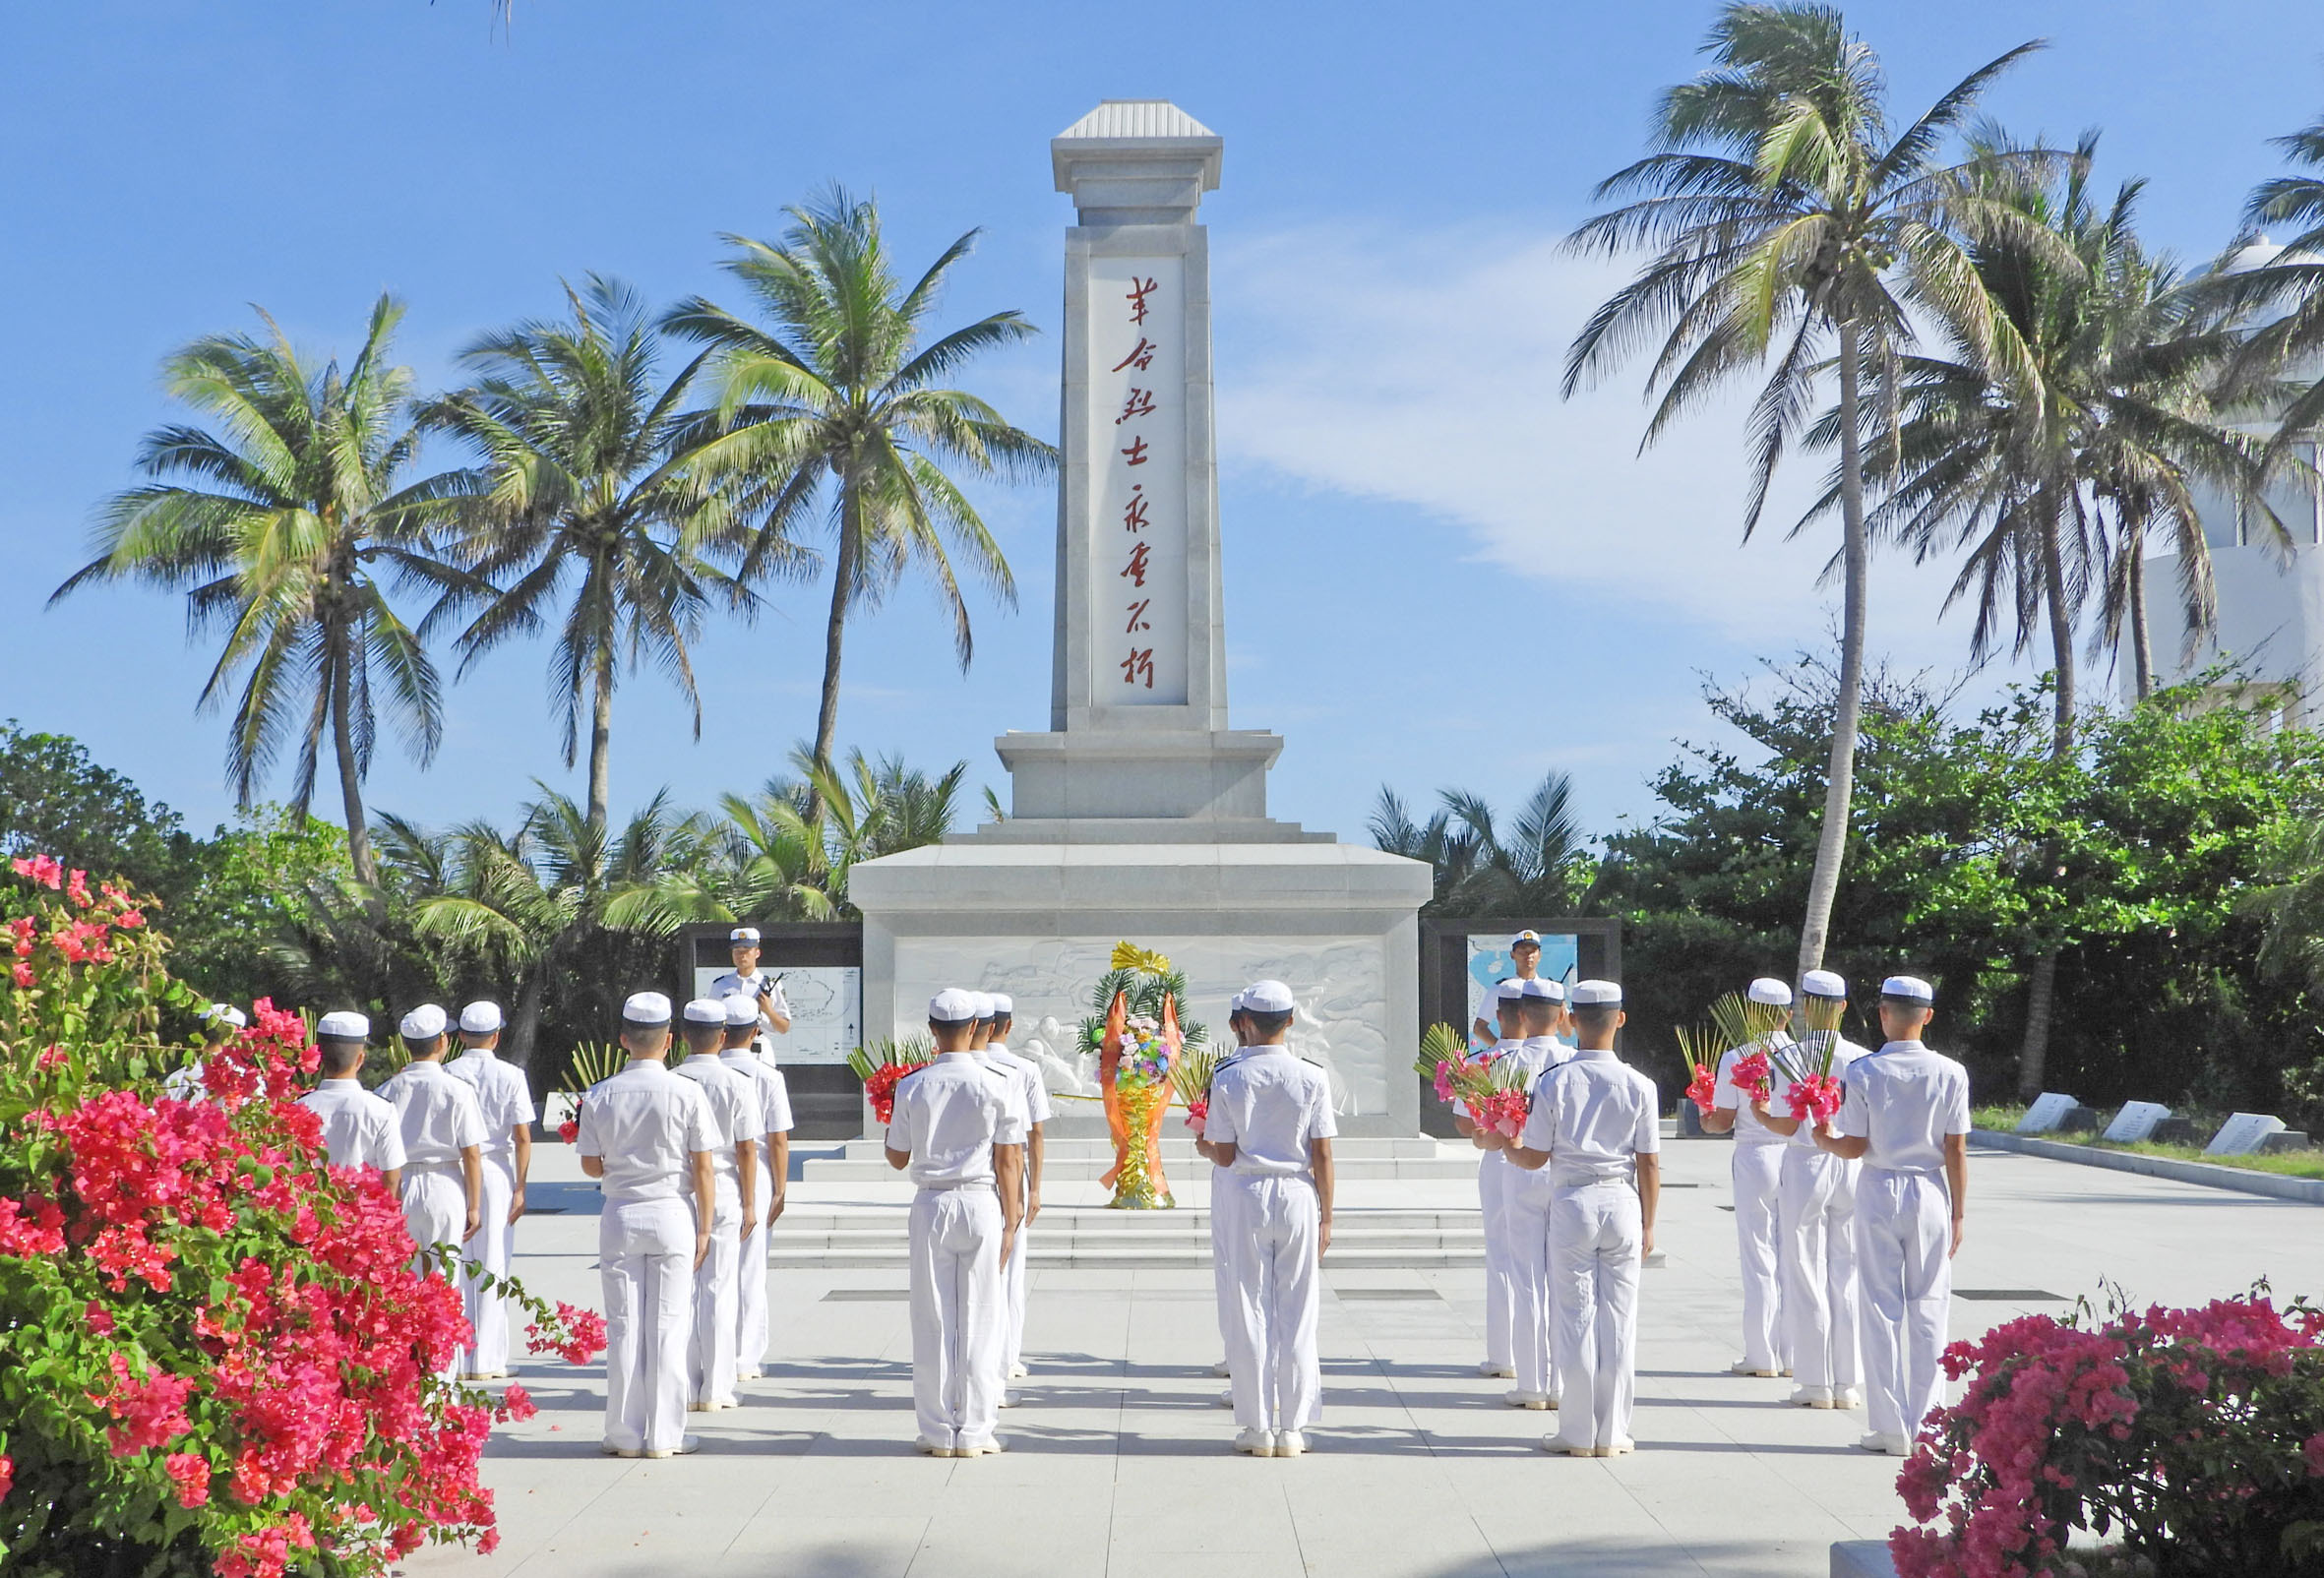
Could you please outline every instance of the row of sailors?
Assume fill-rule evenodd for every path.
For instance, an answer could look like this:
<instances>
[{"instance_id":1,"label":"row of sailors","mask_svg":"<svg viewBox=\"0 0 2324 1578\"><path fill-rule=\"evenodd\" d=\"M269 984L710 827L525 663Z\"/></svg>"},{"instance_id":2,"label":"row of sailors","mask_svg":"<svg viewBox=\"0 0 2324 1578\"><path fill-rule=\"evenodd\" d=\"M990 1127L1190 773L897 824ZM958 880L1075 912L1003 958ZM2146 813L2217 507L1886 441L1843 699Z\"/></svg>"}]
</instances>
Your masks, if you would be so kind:
<instances>
[{"instance_id":1,"label":"row of sailors","mask_svg":"<svg viewBox=\"0 0 2324 1578\"><path fill-rule=\"evenodd\" d=\"M1744 1288L1745 1354L1734 1373L1798 1378L1792 1403L1817 1409L1868 1407L1864 1448L1902 1456L1941 1395L1952 1257L1965 1231L1968 1078L1962 1064L1927 1049L1920 1037L1934 1013L1932 987L1904 975L1884 981L1878 1010L1886 1041L1876 1054L1839 1036L1849 995L1843 978L1819 969L1803 977L1804 1038L1774 1031L1761 1043L1725 1052L1706 1130L1738 1133L1732 1175ZM1516 1380L1506 1400L1517 1408L1560 1409L1562 1428L1544 1445L1575 1454L1629 1452L1637 1268L1650 1252L1658 1190L1654 1085L1612 1060L1621 990L1607 982L1560 983L1538 978L1539 941L1528 932L1510 949L1521 974L1494 990L1496 1039L1483 1058L1517 1061L1532 1094L1531 1116L1515 1140L1458 1116L1455 1124L1483 1150L1478 1184L1487 1241L1487 1353L1479 1371ZM1786 1088L1822 1066L1826 1047L1845 1093L1840 1110L1824 1123L1790 1117ZM1734 1069L1752 1051L1769 1052L1773 1077L1765 1098L1739 1087ZM1749 1001L1782 1013L1793 1001L1786 984L1765 978L1749 987ZM1623 1123L1634 1124L1626 1174L1615 1154ZM1560 1405L1566 1396L1590 1398L1590 1419Z\"/></svg>"}]
</instances>

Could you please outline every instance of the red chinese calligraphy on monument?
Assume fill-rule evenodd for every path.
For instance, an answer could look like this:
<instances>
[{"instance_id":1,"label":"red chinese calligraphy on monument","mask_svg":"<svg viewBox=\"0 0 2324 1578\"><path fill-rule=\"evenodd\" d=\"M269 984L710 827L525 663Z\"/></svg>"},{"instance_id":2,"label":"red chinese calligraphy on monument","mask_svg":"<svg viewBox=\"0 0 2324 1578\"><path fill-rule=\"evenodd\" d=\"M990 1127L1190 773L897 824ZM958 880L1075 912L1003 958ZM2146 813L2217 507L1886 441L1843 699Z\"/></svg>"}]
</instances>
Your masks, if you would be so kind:
<instances>
[{"instance_id":1,"label":"red chinese calligraphy on monument","mask_svg":"<svg viewBox=\"0 0 2324 1578\"><path fill-rule=\"evenodd\" d=\"M1107 605L1102 586L1117 586L1120 637L1097 636L1091 656L1120 677L1108 687L1121 700L1157 703L1183 699L1185 693L1185 413L1177 397L1182 385L1179 312L1182 266L1177 259L1093 265L1090 294L1091 390L1090 438L1111 430L1112 444L1092 443L1092 515L1109 511L1127 540L1109 554L1102 535L1092 539L1098 609Z\"/></svg>"}]
</instances>

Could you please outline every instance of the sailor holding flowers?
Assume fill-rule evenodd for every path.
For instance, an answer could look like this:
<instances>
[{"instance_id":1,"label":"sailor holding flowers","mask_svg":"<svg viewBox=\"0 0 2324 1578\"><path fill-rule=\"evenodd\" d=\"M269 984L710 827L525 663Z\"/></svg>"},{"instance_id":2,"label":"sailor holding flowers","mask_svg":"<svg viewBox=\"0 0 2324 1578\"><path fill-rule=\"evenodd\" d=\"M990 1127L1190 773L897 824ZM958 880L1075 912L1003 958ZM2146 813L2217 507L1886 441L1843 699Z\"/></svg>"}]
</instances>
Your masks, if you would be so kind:
<instances>
[{"instance_id":1,"label":"sailor holding flowers","mask_svg":"<svg viewBox=\"0 0 2324 1578\"><path fill-rule=\"evenodd\" d=\"M1791 988L1781 980L1764 977L1751 981L1745 995L1754 1040L1724 1051L1719 1062L1713 1109L1702 1117L1706 1132L1735 1132L1731 1171L1743 1290L1743 1357L1732 1366L1732 1373L1768 1377L1792 1373L1793 1366L1782 1316L1782 1238L1779 1219L1781 1168L1788 1137L1759 1118L1773 1064L1782 1061L1793 1042L1782 1026L1793 1000Z\"/></svg>"}]
</instances>

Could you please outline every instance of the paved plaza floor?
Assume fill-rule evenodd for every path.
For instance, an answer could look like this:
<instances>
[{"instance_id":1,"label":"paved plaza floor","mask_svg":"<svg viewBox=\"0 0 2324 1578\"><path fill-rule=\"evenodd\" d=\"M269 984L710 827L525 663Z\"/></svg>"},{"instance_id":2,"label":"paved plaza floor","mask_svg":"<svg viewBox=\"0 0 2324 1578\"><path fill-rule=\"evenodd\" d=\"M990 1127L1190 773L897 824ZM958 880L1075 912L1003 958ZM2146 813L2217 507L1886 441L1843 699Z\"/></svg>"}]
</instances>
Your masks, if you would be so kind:
<instances>
[{"instance_id":1,"label":"paved plaza floor","mask_svg":"<svg viewBox=\"0 0 2324 1578\"><path fill-rule=\"evenodd\" d=\"M1551 1458L1537 1444L1556 1417L1506 1408L1502 1382L1479 1377L1482 1276L1474 1269L1331 1271L1321 1313L1326 1416L1304 1459L1237 1457L1210 1366L1220 1355L1206 1271L1049 1269L1035 1273L1019 1405L1003 1415L1006 1455L959 1462L916 1455L909 1402L909 1342L901 1271L786 1269L772 1275L776 1353L740 1411L694 1417L704 1445L697 1456L648 1463L600 1456L602 1370L527 1361L520 1375L542 1412L494 1435L484 1473L497 1494L504 1544L493 1556L428 1549L404 1564L409 1575L644 1578L816 1575L820 1578L1140 1578L1171 1573L1219 1578L1483 1578L1487 1575L1823 1575L1831 1541L1882 1537L1900 1518L1892 1461L1856 1451L1864 1415L1787 1408L1789 1382L1732 1378L1739 1302L1724 1143L1674 1141L1667 1147L1661 1266L1643 1277L1636 1455L1608 1461ZM2116 1283L2136 1302L2191 1303L2240 1292L2265 1275L2282 1296L2324 1290L2324 1216L2312 1207L1995 1151L1973 1160L1971 1235L1956 1267L1955 1336ZM566 1146L536 1148L535 1215L522 1226L519 1272L536 1293L596 1305L594 1194ZM817 1187L861 1199L862 1187L793 1184L793 1208L814 1206Z\"/></svg>"}]
</instances>

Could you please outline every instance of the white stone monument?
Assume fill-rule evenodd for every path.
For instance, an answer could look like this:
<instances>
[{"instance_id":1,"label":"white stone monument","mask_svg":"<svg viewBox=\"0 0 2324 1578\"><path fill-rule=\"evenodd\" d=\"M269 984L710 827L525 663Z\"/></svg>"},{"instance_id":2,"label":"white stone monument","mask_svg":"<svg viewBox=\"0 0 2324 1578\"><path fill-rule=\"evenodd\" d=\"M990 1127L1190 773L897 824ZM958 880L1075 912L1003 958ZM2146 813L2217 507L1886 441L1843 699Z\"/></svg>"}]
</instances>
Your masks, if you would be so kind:
<instances>
[{"instance_id":1,"label":"white stone monument","mask_svg":"<svg viewBox=\"0 0 2324 1578\"><path fill-rule=\"evenodd\" d=\"M2032 1135L2053 1132L2066 1116L2075 1110L2078 1104L2074 1096L2058 1093L2043 1093L2028 1108L2015 1127L2015 1133Z\"/></svg>"},{"instance_id":2,"label":"white stone monument","mask_svg":"<svg viewBox=\"0 0 2324 1578\"><path fill-rule=\"evenodd\" d=\"M2125 1103L2101 1136L2108 1141L2129 1143L2148 1140L2160 1122L2172 1116L2171 1109L2159 1103L2134 1101Z\"/></svg>"},{"instance_id":3,"label":"white stone monument","mask_svg":"<svg viewBox=\"0 0 2324 1578\"><path fill-rule=\"evenodd\" d=\"M2268 1136L2285 1130L2287 1126L2281 1119L2270 1115L2234 1113L2225 1122L2206 1148L2206 1155L2248 1155L2258 1151Z\"/></svg>"},{"instance_id":4,"label":"white stone monument","mask_svg":"<svg viewBox=\"0 0 2324 1578\"><path fill-rule=\"evenodd\" d=\"M1079 223L1067 231L1057 580L1050 729L1004 734L995 749L1012 777L1010 817L945 842L853 867L849 891L865 916L864 1033L868 1040L918 1029L926 997L945 984L1009 993L1017 1008L1016 1049L1041 1058L1055 1090L1096 1090L1072 1031L1117 941L1163 950L1190 976L1187 1013L1224 1040L1227 998L1254 977L1283 979L1301 1002L1291 1047L1329 1069L1344 1133L1416 1134L1417 909L1432 893L1428 867L1268 818L1265 776L1284 744L1273 732L1229 728L1213 413L1207 239L1195 209L1220 178L1221 140L1168 101L1105 101L1051 143L1057 189L1072 196Z\"/></svg>"}]
</instances>

